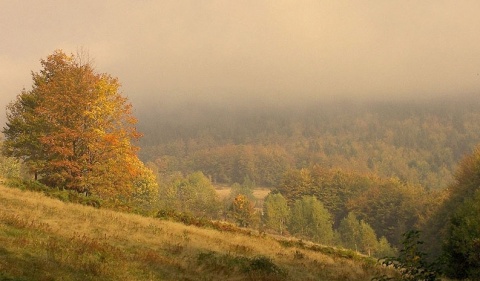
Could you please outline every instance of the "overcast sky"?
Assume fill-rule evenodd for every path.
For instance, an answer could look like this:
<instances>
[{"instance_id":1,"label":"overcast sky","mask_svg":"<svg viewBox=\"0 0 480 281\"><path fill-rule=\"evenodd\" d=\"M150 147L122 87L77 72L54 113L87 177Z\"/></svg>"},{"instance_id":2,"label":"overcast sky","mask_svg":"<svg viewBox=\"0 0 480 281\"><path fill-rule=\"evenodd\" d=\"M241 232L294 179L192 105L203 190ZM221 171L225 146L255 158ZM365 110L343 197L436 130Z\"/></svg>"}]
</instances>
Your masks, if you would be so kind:
<instances>
[{"instance_id":1,"label":"overcast sky","mask_svg":"<svg viewBox=\"0 0 480 281\"><path fill-rule=\"evenodd\" d=\"M283 100L304 100L343 97L412 97L426 95L450 95L480 92L480 1L363 0L297 1L227 0L223 1L195 0L152 1L144 0L20 1L0 0L0 105L3 109L24 87L28 89L32 84L30 72L40 70L40 60L59 48L70 54L84 47L94 59L96 70L118 77L123 85L122 91L135 105L147 101L170 100L178 97L227 101L237 97L252 98L257 97L276 102ZM3 112L0 117L2 125L5 119Z\"/></svg>"}]
</instances>

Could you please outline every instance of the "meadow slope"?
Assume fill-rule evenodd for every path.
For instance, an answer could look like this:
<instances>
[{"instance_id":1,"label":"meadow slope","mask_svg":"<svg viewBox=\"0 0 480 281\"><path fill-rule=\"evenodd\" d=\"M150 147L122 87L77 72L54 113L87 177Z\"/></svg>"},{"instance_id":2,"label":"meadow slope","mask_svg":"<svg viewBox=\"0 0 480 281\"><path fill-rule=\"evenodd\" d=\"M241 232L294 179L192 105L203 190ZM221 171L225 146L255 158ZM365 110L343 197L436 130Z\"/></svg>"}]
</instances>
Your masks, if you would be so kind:
<instances>
[{"instance_id":1,"label":"meadow slope","mask_svg":"<svg viewBox=\"0 0 480 281\"><path fill-rule=\"evenodd\" d=\"M290 240L282 241L270 236L244 233L239 233L187 226L179 223L62 202L36 193L0 186L0 280L370 280L373 276L385 273L383 269L377 266L374 260L351 252Z\"/></svg>"}]
</instances>

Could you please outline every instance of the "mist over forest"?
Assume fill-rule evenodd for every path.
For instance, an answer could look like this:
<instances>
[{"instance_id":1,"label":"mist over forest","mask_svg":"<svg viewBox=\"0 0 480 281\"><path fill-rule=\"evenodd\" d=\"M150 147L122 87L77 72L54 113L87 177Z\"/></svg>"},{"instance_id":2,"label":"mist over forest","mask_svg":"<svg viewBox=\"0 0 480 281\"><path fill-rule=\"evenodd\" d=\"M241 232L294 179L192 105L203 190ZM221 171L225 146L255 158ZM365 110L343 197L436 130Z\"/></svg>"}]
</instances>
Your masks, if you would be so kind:
<instances>
[{"instance_id":1,"label":"mist over forest","mask_svg":"<svg viewBox=\"0 0 480 281\"><path fill-rule=\"evenodd\" d=\"M243 100L231 101L200 100L193 98L189 101L172 103L152 100L151 104L141 106L137 113L139 129L144 135L140 142L140 156L144 162L163 161L167 170L179 170L185 173L199 170L212 177L215 182L228 183L241 182L246 175L255 180L261 185L273 186L281 181L282 172L292 168L304 168L317 164L332 168L338 168L386 177L396 177L405 182L418 184L435 189L444 189L452 182L454 171L460 159L469 154L479 141L477 120L480 116L480 99L474 95L458 95L460 96L429 97L392 100L384 99L350 99L315 101L278 101L260 102ZM248 149L252 149L258 154L260 149L270 148L282 163L275 179L265 180L265 175L255 175L253 171L241 173L246 168L232 163L244 156L255 162ZM204 160L219 153L234 158L223 168L231 171L230 175L219 176L217 171ZM168 156L177 160L168 162ZM256 165L252 163L243 165Z\"/></svg>"}]
</instances>

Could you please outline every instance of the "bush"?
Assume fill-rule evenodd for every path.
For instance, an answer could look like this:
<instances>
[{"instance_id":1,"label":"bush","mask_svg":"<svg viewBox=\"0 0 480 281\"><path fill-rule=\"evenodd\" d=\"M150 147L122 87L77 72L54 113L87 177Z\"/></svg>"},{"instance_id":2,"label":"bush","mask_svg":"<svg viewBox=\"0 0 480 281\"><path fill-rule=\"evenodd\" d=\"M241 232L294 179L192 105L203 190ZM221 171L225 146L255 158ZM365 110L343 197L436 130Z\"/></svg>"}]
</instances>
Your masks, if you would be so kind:
<instances>
[{"instance_id":1,"label":"bush","mask_svg":"<svg viewBox=\"0 0 480 281\"><path fill-rule=\"evenodd\" d=\"M424 243L419 240L420 232L416 230L412 230L403 234L404 239L402 243L403 247L398 257L391 257L383 259L382 265L389 267L392 267L398 270L400 274L399 278L394 277L382 276L371 279L377 281L396 280L402 280L415 281L419 280L428 281L435 281L440 279L437 276L438 274L435 263L429 263L426 258L426 254L419 250L419 246Z\"/></svg>"},{"instance_id":2,"label":"bush","mask_svg":"<svg viewBox=\"0 0 480 281\"><path fill-rule=\"evenodd\" d=\"M211 251L200 253L197 258L197 263L204 266L204 268L210 271L228 276L235 272L240 272L249 276L250 280L283 280L286 276L286 272L276 265L273 262L270 258L263 256L258 256L251 258L241 256L237 256L229 254L218 255L217 253Z\"/></svg>"},{"instance_id":3,"label":"bush","mask_svg":"<svg viewBox=\"0 0 480 281\"><path fill-rule=\"evenodd\" d=\"M261 272L267 274L279 275L283 275L284 274L282 270L276 265L274 264L270 258L263 256L257 256L250 260L249 264L248 265L244 270L244 271L249 272Z\"/></svg>"}]
</instances>

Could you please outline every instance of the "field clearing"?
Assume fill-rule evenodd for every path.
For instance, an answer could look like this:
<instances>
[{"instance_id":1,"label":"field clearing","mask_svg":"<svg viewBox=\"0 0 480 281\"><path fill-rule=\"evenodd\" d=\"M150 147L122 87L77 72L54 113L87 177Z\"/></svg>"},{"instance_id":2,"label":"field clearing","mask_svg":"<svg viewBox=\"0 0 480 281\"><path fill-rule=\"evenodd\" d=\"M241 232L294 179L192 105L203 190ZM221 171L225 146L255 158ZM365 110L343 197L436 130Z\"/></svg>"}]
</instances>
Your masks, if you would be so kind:
<instances>
[{"instance_id":1,"label":"field clearing","mask_svg":"<svg viewBox=\"0 0 480 281\"><path fill-rule=\"evenodd\" d=\"M62 202L36 193L0 186L0 280L184 280L367 280L385 270L376 265L374 260L351 252L318 245L306 246L308 242L297 243L295 239L281 241L271 236L259 235L252 232L243 233L194 227L174 222Z\"/></svg>"},{"instance_id":2,"label":"field clearing","mask_svg":"<svg viewBox=\"0 0 480 281\"><path fill-rule=\"evenodd\" d=\"M258 187L253 190L253 194L255 198L256 199L262 201L264 200L267 195L271 192L271 188L262 187ZM217 194L221 200L224 199L229 196L231 191L231 187L227 186L223 186L217 185L215 188Z\"/></svg>"}]
</instances>

